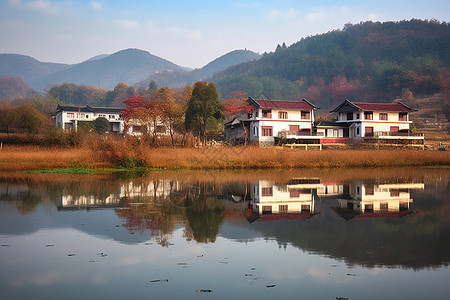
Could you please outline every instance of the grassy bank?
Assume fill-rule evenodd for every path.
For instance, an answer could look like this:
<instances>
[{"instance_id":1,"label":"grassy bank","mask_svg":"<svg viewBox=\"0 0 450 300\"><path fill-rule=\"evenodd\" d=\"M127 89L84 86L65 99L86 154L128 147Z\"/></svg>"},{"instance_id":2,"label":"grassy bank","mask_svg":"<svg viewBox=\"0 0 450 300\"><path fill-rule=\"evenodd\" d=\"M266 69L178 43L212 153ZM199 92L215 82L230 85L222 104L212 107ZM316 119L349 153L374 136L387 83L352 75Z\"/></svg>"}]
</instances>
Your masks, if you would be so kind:
<instances>
[{"instance_id":1,"label":"grassy bank","mask_svg":"<svg viewBox=\"0 0 450 300\"><path fill-rule=\"evenodd\" d=\"M248 147L180 148L151 148L144 146L121 143L107 143L99 144L93 143L84 147L74 148L50 148L23 146L4 146L0 153L0 171L13 171L36 170L46 168L85 168L92 169L115 168L198 169L255 169L278 168L330 168L387 167L450 166L450 153L438 151L404 150L341 150L309 151L272 147L268 148Z\"/></svg>"}]
</instances>

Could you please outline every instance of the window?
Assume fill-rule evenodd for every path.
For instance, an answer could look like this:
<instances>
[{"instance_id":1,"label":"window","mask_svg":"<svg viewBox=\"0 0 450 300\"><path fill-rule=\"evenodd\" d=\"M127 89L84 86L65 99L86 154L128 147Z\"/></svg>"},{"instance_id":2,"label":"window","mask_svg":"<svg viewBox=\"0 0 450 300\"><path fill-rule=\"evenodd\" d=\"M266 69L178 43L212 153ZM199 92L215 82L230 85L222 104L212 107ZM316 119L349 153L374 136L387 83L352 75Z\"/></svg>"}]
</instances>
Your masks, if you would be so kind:
<instances>
[{"instance_id":1,"label":"window","mask_svg":"<svg viewBox=\"0 0 450 300\"><path fill-rule=\"evenodd\" d=\"M310 205L303 205L302 203L301 207L301 211L304 212L310 212Z\"/></svg>"},{"instance_id":2,"label":"window","mask_svg":"<svg viewBox=\"0 0 450 300\"><path fill-rule=\"evenodd\" d=\"M297 134L297 133L299 130L299 125L289 125L289 131L295 134Z\"/></svg>"},{"instance_id":3,"label":"window","mask_svg":"<svg viewBox=\"0 0 450 300\"><path fill-rule=\"evenodd\" d=\"M367 120L373 120L373 112L364 112L364 119Z\"/></svg>"},{"instance_id":4,"label":"window","mask_svg":"<svg viewBox=\"0 0 450 300\"><path fill-rule=\"evenodd\" d=\"M278 116L279 119L287 119L288 117L288 113L284 111L279 111Z\"/></svg>"},{"instance_id":5,"label":"window","mask_svg":"<svg viewBox=\"0 0 450 300\"><path fill-rule=\"evenodd\" d=\"M399 113L399 121L408 121L407 113Z\"/></svg>"},{"instance_id":6,"label":"window","mask_svg":"<svg viewBox=\"0 0 450 300\"><path fill-rule=\"evenodd\" d=\"M380 211L385 212L389 211L388 210L388 203L380 203Z\"/></svg>"},{"instance_id":7,"label":"window","mask_svg":"<svg viewBox=\"0 0 450 300\"><path fill-rule=\"evenodd\" d=\"M308 120L310 119L310 112L308 111L301 111L301 119Z\"/></svg>"},{"instance_id":8,"label":"window","mask_svg":"<svg viewBox=\"0 0 450 300\"><path fill-rule=\"evenodd\" d=\"M390 135L396 135L399 131L399 126L390 126Z\"/></svg>"},{"instance_id":9,"label":"window","mask_svg":"<svg viewBox=\"0 0 450 300\"><path fill-rule=\"evenodd\" d=\"M271 110L262 110L262 117L265 118L269 118L273 117L271 115Z\"/></svg>"},{"instance_id":10,"label":"window","mask_svg":"<svg viewBox=\"0 0 450 300\"><path fill-rule=\"evenodd\" d=\"M400 190L398 189L390 189L390 191L389 189L390 197L399 197L400 195Z\"/></svg>"},{"instance_id":11,"label":"window","mask_svg":"<svg viewBox=\"0 0 450 300\"><path fill-rule=\"evenodd\" d=\"M374 195L374 188L372 187L365 187L365 195Z\"/></svg>"},{"instance_id":12,"label":"window","mask_svg":"<svg viewBox=\"0 0 450 300\"><path fill-rule=\"evenodd\" d=\"M262 126L262 136L272 136L272 126Z\"/></svg>"},{"instance_id":13,"label":"window","mask_svg":"<svg viewBox=\"0 0 450 300\"><path fill-rule=\"evenodd\" d=\"M364 211L367 212L373 212L373 204L365 204L365 208Z\"/></svg>"},{"instance_id":14,"label":"window","mask_svg":"<svg viewBox=\"0 0 450 300\"><path fill-rule=\"evenodd\" d=\"M359 119L360 118L360 114L358 112L356 115L356 119Z\"/></svg>"},{"instance_id":15,"label":"window","mask_svg":"<svg viewBox=\"0 0 450 300\"><path fill-rule=\"evenodd\" d=\"M67 113L67 118L74 118L74 113Z\"/></svg>"},{"instance_id":16,"label":"window","mask_svg":"<svg viewBox=\"0 0 450 300\"><path fill-rule=\"evenodd\" d=\"M262 187L261 196L272 196L273 194L273 188L271 187Z\"/></svg>"},{"instance_id":17,"label":"window","mask_svg":"<svg viewBox=\"0 0 450 300\"><path fill-rule=\"evenodd\" d=\"M289 191L290 195L290 198L296 198L300 197L300 190L298 189L294 189Z\"/></svg>"},{"instance_id":18,"label":"window","mask_svg":"<svg viewBox=\"0 0 450 300\"><path fill-rule=\"evenodd\" d=\"M115 115L109 115L109 119L115 119Z\"/></svg>"},{"instance_id":19,"label":"window","mask_svg":"<svg viewBox=\"0 0 450 300\"><path fill-rule=\"evenodd\" d=\"M265 214L271 214L272 212L272 206L262 206L262 213Z\"/></svg>"},{"instance_id":20,"label":"window","mask_svg":"<svg viewBox=\"0 0 450 300\"><path fill-rule=\"evenodd\" d=\"M399 211L407 211L409 207L408 208L408 203L406 202L403 202L399 203Z\"/></svg>"},{"instance_id":21,"label":"window","mask_svg":"<svg viewBox=\"0 0 450 300\"><path fill-rule=\"evenodd\" d=\"M388 114L386 113L380 113L379 116L379 120L388 120Z\"/></svg>"},{"instance_id":22,"label":"window","mask_svg":"<svg viewBox=\"0 0 450 300\"><path fill-rule=\"evenodd\" d=\"M279 212L288 212L288 205L279 205Z\"/></svg>"},{"instance_id":23,"label":"window","mask_svg":"<svg viewBox=\"0 0 450 300\"><path fill-rule=\"evenodd\" d=\"M85 117L87 120L89 118L89 114L86 114Z\"/></svg>"},{"instance_id":24,"label":"window","mask_svg":"<svg viewBox=\"0 0 450 300\"><path fill-rule=\"evenodd\" d=\"M254 127L253 128L253 132L254 136L258 136L258 127L256 126Z\"/></svg>"},{"instance_id":25,"label":"window","mask_svg":"<svg viewBox=\"0 0 450 300\"><path fill-rule=\"evenodd\" d=\"M365 129L365 136L368 136L369 137L374 135L374 128L369 126L366 126Z\"/></svg>"},{"instance_id":26,"label":"window","mask_svg":"<svg viewBox=\"0 0 450 300\"><path fill-rule=\"evenodd\" d=\"M353 113L347 113L347 120L353 120Z\"/></svg>"}]
</instances>

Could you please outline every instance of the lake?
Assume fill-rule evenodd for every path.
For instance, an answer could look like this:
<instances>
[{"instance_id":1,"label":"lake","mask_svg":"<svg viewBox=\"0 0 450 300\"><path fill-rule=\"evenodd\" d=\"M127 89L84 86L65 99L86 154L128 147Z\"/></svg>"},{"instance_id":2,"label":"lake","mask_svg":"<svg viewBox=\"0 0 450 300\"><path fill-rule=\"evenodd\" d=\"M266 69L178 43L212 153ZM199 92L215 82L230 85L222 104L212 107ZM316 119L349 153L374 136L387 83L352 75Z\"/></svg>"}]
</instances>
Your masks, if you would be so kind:
<instances>
[{"instance_id":1,"label":"lake","mask_svg":"<svg viewBox=\"0 0 450 300\"><path fill-rule=\"evenodd\" d=\"M0 299L252 299L346 299L448 299L450 291L450 200L449 169L353 169L349 170L267 170L244 172L182 171L105 175L0 174Z\"/></svg>"}]
</instances>

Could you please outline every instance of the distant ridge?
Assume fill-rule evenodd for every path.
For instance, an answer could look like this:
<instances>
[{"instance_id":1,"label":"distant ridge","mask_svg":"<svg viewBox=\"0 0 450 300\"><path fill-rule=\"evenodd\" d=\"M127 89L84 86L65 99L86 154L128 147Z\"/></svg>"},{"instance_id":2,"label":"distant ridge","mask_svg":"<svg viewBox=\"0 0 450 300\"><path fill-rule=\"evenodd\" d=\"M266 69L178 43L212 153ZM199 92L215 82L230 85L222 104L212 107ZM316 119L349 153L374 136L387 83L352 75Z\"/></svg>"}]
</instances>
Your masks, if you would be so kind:
<instances>
[{"instance_id":1,"label":"distant ridge","mask_svg":"<svg viewBox=\"0 0 450 300\"><path fill-rule=\"evenodd\" d=\"M188 84L192 84L199 80L202 80L211 77L214 73L222 71L232 66L242 63L259 59L262 56L250 50L234 50L212 61L203 67L198 69L195 69L189 72L183 71L179 72L169 71L158 73L150 76L136 85L138 87L146 88L152 79L160 86L179 87Z\"/></svg>"},{"instance_id":2,"label":"distant ridge","mask_svg":"<svg viewBox=\"0 0 450 300\"><path fill-rule=\"evenodd\" d=\"M66 69L71 66L67 64L64 64L41 62L29 56L22 55L16 54L0 54L0 76L9 76L18 77L24 80L29 84L38 80L53 73L61 71Z\"/></svg>"},{"instance_id":3,"label":"distant ridge","mask_svg":"<svg viewBox=\"0 0 450 300\"><path fill-rule=\"evenodd\" d=\"M120 81L131 85L154 73L167 70L182 71L181 67L164 59L151 54L149 52L137 49L126 49L107 56L102 58L94 58L58 72L53 73L33 83L33 86L40 90L50 85L59 84L66 82L71 83L87 85L92 85L106 89L113 89Z\"/></svg>"}]
</instances>

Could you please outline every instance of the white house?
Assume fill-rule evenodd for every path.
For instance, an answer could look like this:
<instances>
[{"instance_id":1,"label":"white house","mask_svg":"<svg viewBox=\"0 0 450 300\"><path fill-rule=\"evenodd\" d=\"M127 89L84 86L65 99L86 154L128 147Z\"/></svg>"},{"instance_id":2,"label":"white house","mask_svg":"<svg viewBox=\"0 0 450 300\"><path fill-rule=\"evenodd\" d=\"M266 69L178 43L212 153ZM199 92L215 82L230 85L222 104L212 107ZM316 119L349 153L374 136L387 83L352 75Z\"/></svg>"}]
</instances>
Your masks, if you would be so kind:
<instances>
[{"instance_id":1,"label":"white house","mask_svg":"<svg viewBox=\"0 0 450 300\"><path fill-rule=\"evenodd\" d=\"M278 139L282 138L287 139L295 139L304 143L319 143L320 138L313 133L314 111L317 107L304 99L300 101L272 100L260 100L249 97L248 102L253 111L241 120L234 119L225 125L227 140L230 142L238 138L245 138L250 142L256 142L262 145L274 145Z\"/></svg>"},{"instance_id":2,"label":"white house","mask_svg":"<svg viewBox=\"0 0 450 300\"><path fill-rule=\"evenodd\" d=\"M68 106L58 105L55 116L55 125L60 126L64 129L68 130L77 128L79 122L91 122L100 117L106 118L110 123L110 132L117 132L122 133L124 129L124 121L120 119L121 108L105 107L77 106Z\"/></svg>"},{"instance_id":3,"label":"white house","mask_svg":"<svg viewBox=\"0 0 450 300\"><path fill-rule=\"evenodd\" d=\"M337 213L347 220L353 218L397 217L401 217L410 213L410 205L413 201L410 194L412 189L424 189L424 183L388 183L377 185L364 183L360 181L356 181L349 184L347 198L338 200L338 208L335 209Z\"/></svg>"},{"instance_id":4,"label":"white house","mask_svg":"<svg viewBox=\"0 0 450 300\"><path fill-rule=\"evenodd\" d=\"M369 103L357 103L346 100L329 112L337 112L337 118L336 125L344 125L348 127L348 131L342 130L343 138L347 133L349 137L359 139L366 137L373 137L387 139L414 139L423 140L423 135L410 132L411 121L409 117L409 112L417 111L400 102L393 104Z\"/></svg>"}]
</instances>

